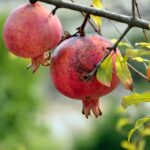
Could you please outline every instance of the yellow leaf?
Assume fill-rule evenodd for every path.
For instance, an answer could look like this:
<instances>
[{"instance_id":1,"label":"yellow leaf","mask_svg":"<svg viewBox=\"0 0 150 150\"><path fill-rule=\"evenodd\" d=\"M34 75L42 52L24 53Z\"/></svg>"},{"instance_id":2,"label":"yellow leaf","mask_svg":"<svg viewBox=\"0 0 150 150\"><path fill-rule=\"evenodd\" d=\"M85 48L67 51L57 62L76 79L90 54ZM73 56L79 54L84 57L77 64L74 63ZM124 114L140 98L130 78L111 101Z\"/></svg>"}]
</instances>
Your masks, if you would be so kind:
<instances>
[{"instance_id":1,"label":"yellow leaf","mask_svg":"<svg viewBox=\"0 0 150 150\"><path fill-rule=\"evenodd\" d=\"M117 130L119 131L125 126L129 124L130 124L130 120L127 118L122 118L118 120L116 127Z\"/></svg>"},{"instance_id":2,"label":"yellow leaf","mask_svg":"<svg viewBox=\"0 0 150 150\"><path fill-rule=\"evenodd\" d=\"M118 46L124 46L130 48L132 47L126 42L119 42ZM114 45L117 41L117 39L112 39L113 40L111 40L113 44L114 42Z\"/></svg>"},{"instance_id":3,"label":"yellow leaf","mask_svg":"<svg viewBox=\"0 0 150 150\"><path fill-rule=\"evenodd\" d=\"M96 75L98 81L105 85L109 87L110 85L110 83L112 79L112 55L109 55L103 62L99 68L98 69Z\"/></svg>"},{"instance_id":4,"label":"yellow leaf","mask_svg":"<svg viewBox=\"0 0 150 150\"><path fill-rule=\"evenodd\" d=\"M92 15L90 15L93 20L98 27L100 28L100 27L102 23L101 17ZM103 9L102 1L100 0L93 0L92 4L94 8Z\"/></svg>"},{"instance_id":5,"label":"yellow leaf","mask_svg":"<svg viewBox=\"0 0 150 150\"><path fill-rule=\"evenodd\" d=\"M19 58L17 56L10 52L8 53L10 58L13 59Z\"/></svg>"},{"instance_id":6,"label":"yellow leaf","mask_svg":"<svg viewBox=\"0 0 150 150\"><path fill-rule=\"evenodd\" d=\"M93 0L93 3L92 3L95 8L103 9L102 0Z\"/></svg>"},{"instance_id":7,"label":"yellow leaf","mask_svg":"<svg viewBox=\"0 0 150 150\"><path fill-rule=\"evenodd\" d=\"M137 150L135 145L131 143L130 143L127 141L122 141L121 143L121 147L127 150Z\"/></svg>"},{"instance_id":8,"label":"yellow leaf","mask_svg":"<svg viewBox=\"0 0 150 150\"><path fill-rule=\"evenodd\" d=\"M150 56L150 51L141 49L126 49L126 56L130 58L136 57L140 57L145 55Z\"/></svg>"},{"instance_id":9,"label":"yellow leaf","mask_svg":"<svg viewBox=\"0 0 150 150\"><path fill-rule=\"evenodd\" d=\"M102 23L101 17L97 16L91 15L91 17L95 23L98 27L101 27Z\"/></svg>"},{"instance_id":10,"label":"yellow leaf","mask_svg":"<svg viewBox=\"0 0 150 150\"><path fill-rule=\"evenodd\" d=\"M131 74L128 67L127 62L121 55L122 54L116 54L116 65L117 75L121 82L122 82L126 89L128 89L132 91L133 89L133 81L131 75Z\"/></svg>"},{"instance_id":11,"label":"yellow leaf","mask_svg":"<svg viewBox=\"0 0 150 150\"><path fill-rule=\"evenodd\" d=\"M130 95L123 97L122 104L124 108L127 108L129 106L138 104L144 102L150 102L150 92L145 92L147 93L138 94L140 93L134 93Z\"/></svg>"},{"instance_id":12,"label":"yellow leaf","mask_svg":"<svg viewBox=\"0 0 150 150\"><path fill-rule=\"evenodd\" d=\"M138 62L146 62L147 60L140 57L135 57L131 59L134 60Z\"/></svg>"},{"instance_id":13,"label":"yellow leaf","mask_svg":"<svg viewBox=\"0 0 150 150\"><path fill-rule=\"evenodd\" d=\"M143 136L150 136L150 128L145 128L142 130L140 130L140 135Z\"/></svg>"},{"instance_id":14,"label":"yellow leaf","mask_svg":"<svg viewBox=\"0 0 150 150\"><path fill-rule=\"evenodd\" d=\"M134 44L137 46L140 46L150 49L150 43L144 42L141 42L139 43Z\"/></svg>"}]
</instances>

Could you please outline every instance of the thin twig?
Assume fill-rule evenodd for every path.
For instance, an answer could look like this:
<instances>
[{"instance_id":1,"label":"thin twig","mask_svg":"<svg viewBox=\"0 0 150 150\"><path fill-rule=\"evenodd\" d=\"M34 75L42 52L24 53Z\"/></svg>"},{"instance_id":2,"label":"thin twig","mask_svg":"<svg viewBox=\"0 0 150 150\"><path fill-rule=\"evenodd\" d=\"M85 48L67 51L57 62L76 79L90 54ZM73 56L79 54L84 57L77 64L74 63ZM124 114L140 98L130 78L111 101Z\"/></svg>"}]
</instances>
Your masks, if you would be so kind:
<instances>
[{"instance_id":1,"label":"thin twig","mask_svg":"<svg viewBox=\"0 0 150 150\"><path fill-rule=\"evenodd\" d=\"M111 12L106 10L102 10L95 8L89 7L82 5L66 1L62 0L61 1L59 0L37 0L39 1L54 5L60 8L64 8L73 10L87 13L106 18L119 22L126 23L124 24L133 25L131 26L136 27L144 29L150 30L149 25L149 21L140 19L134 19L130 16L123 15Z\"/></svg>"},{"instance_id":2,"label":"thin twig","mask_svg":"<svg viewBox=\"0 0 150 150\"><path fill-rule=\"evenodd\" d=\"M101 35L100 31L97 29L91 21L89 18L88 21L91 26L94 30L96 32L100 35ZM80 12L84 18L86 15L82 12ZM71 2L75 3L74 0L71 0Z\"/></svg>"},{"instance_id":3,"label":"thin twig","mask_svg":"<svg viewBox=\"0 0 150 150\"><path fill-rule=\"evenodd\" d=\"M134 20L136 16L135 13L135 0L132 0L132 16Z\"/></svg>"},{"instance_id":4,"label":"thin twig","mask_svg":"<svg viewBox=\"0 0 150 150\"><path fill-rule=\"evenodd\" d=\"M90 20L89 18L88 21L91 26L94 30L94 31L100 35L101 35L100 31L98 30ZM85 18L85 14L81 12L81 13Z\"/></svg>"},{"instance_id":5,"label":"thin twig","mask_svg":"<svg viewBox=\"0 0 150 150\"><path fill-rule=\"evenodd\" d=\"M115 29L120 35L122 34L118 27L111 21L113 20L109 20L109 21ZM131 48L132 46L132 45L128 39L127 40L126 36L124 36L125 41L130 45Z\"/></svg>"},{"instance_id":6,"label":"thin twig","mask_svg":"<svg viewBox=\"0 0 150 150\"><path fill-rule=\"evenodd\" d=\"M144 74L139 71L129 63L128 64L129 68L133 70L133 71L139 75L144 79L145 79L145 80L150 82L150 80L148 80L148 79Z\"/></svg>"},{"instance_id":7,"label":"thin twig","mask_svg":"<svg viewBox=\"0 0 150 150\"><path fill-rule=\"evenodd\" d=\"M51 13L54 15L55 15L56 11L59 9L56 5L55 7L52 11Z\"/></svg>"},{"instance_id":8,"label":"thin twig","mask_svg":"<svg viewBox=\"0 0 150 150\"><path fill-rule=\"evenodd\" d=\"M118 46L119 43L129 31L132 27L133 26L128 26L120 37L117 41L112 47L108 48L109 50L105 55L99 62L96 66L90 73L85 76L85 79L89 80L95 75L97 70L101 65L103 62L108 56L111 52L113 49L115 51L117 46Z\"/></svg>"},{"instance_id":9,"label":"thin twig","mask_svg":"<svg viewBox=\"0 0 150 150\"><path fill-rule=\"evenodd\" d=\"M29 0L30 3L33 4L38 0Z\"/></svg>"},{"instance_id":10,"label":"thin twig","mask_svg":"<svg viewBox=\"0 0 150 150\"><path fill-rule=\"evenodd\" d=\"M83 22L80 28L79 27L79 32L77 33L80 33L80 36L85 36L85 34L84 30L90 15L87 13Z\"/></svg>"},{"instance_id":11,"label":"thin twig","mask_svg":"<svg viewBox=\"0 0 150 150\"><path fill-rule=\"evenodd\" d=\"M132 27L133 26L128 26L125 30L121 35L120 37L114 45L114 46L109 49L111 50L115 50L118 45L120 42L122 40Z\"/></svg>"},{"instance_id":12,"label":"thin twig","mask_svg":"<svg viewBox=\"0 0 150 150\"><path fill-rule=\"evenodd\" d=\"M137 11L139 19L141 19L141 17L138 5L137 1L135 0L135 4ZM143 33L145 38L148 43L149 41L146 30L143 29Z\"/></svg>"},{"instance_id":13,"label":"thin twig","mask_svg":"<svg viewBox=\"0 0 150 150\"><path fill-rule=\"evenodd\" d=\"M147 81L149 81L147 77L142 73L139 71L129 63L128 64L128 65L130 68L131 69L137 74L143 78ZM111 22L113 26L120 35L123 34L121 32L115 24L113 24L113 23L110 19L110 23ZM133 48L132 44L130 42L126 37L125 35L124 37L125 41Z\"/></svg>"}]
</instances>

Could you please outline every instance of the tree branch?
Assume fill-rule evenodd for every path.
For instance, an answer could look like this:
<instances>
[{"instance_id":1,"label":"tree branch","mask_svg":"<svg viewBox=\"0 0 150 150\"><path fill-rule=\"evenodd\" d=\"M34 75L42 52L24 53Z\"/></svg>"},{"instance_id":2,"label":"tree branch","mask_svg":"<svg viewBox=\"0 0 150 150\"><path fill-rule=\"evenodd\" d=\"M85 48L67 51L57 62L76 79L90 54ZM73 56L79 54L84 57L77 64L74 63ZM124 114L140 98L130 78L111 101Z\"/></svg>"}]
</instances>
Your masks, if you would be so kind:
<instances>
[{"instance_id":1,"label":"tree branch","mask_svg":"<svg viewBox=\"0 0 150 150\"><path fill-rule=\"evenodd\" d=\"M87 13L106 18L119 22L124 23L130 25L134 27L136 27L144 29L150 30L149 26L149 22L145 20L139 19L133 19L133 17L131 16L122 15L115 13L105 10L101 10L94 8L85 6L78 4L73 3L61 0L36 0L39 1L54 5L60 8L65 8L73 10Z\"/></svg>"},{"instance_id":2,"label":"tree branch","mask_svg":"<svg viewBox=\"0 0 150 150\"><path fill-rule=\"evenodd\" d=\"M141 19L140 11L138 5L137 1L135 0L135 5L139 19ZM149 42L149 41L146 30L144 29L143 28L143 33L147 42Z\"/></svg>"},{"instance_id":3,"label":"tree branch","mask_svg":"<svg viewBox=\"0 0 150 150\"><path fill-rule=\"evenodd\" d=\"M111 50L115 50L118 45L120 42L122 40L132 27L132 26L129 25L125 30L123 33L124 34L121 34L120 38L119 38L112 48L109 49Z\"/></svg>"},{"instance_id":4,"label":"tree branch","mask_svg":"<svg viewBox=\"0 0 150 150\"><path fill-rule=\"evenodd\" d=\"M132 16L134 20L136 16L135 15L135 0L132 0Z\"/></svg>"},{"instance_id":5,"label":"tree branch","mask_svg":"<svg viewBox=\"0 0 150 150\"><path fill-rule=\"evenodd\" d=\"M133 70L134 72L147 81L150 82L146 76L141 72L134 67L128 62L128 64L129 68ZM109 20L113 26L120 35L122 35L121 31L119 30L115 24L112 24L114 23L110 20ZM125 35L124 37L125 41L133 48L133 46L132 45L126 37Z\"/></svg>"},{"instance_id":6,"label":"tree branch","mask_svg":"<svg viewBox=\"0 0 150 150\"><path fill-rule=\"evenodd\" d=\"M146 76L142 73L139 71L129 63L128 64L129 68L131 69L140 76L147 81L150 82Z\"/></svg>"}]
</instances>

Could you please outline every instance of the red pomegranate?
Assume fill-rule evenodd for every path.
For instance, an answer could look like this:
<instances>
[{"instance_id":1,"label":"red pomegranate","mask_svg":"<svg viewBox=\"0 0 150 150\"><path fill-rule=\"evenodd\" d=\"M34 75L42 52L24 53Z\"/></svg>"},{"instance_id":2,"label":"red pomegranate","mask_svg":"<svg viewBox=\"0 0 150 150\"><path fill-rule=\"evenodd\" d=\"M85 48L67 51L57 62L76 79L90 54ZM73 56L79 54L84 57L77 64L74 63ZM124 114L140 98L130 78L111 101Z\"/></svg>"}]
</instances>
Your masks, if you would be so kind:
<instances>
[{"instance_id":1,"label":"red pomegranate","mask_svg":"<svg viewBox=\"0 0 150 150\"><path fill-rule=\"evenodd\" d=\"M90 110L92 110L95 116L97 117L102 114L99 108L99 97L100 97L109 93L114 89L116 88L119 83L119 80L116 74L115 63L115 55L114 51L112 57L113 61L113 71L112 80L109 87L100 83L96 78L96 76L94 76L89 80L88 81L85 77L86 75L91 72L96 65L103 57L108 50L107 48L112 46L112 43L107 39L101 36L97 35L85 35L87 36L79 37L73 37L69 39L66 40L60 44L52 54L51 59L51 66L50 66L52 82L53 82L58 91L67 96L74 99L78 99L82 100L83 104L83 113L87 117L87 119L90 114Z\"/></svg>"},{"instance_id":2,"label":"red pomegranate","mask_svg":"<svg viewBox=\"0 0 150 150\"><path fill-rule=\"evenodd\" d=\"M48 51L53 48L60 42L62 33L62 27L60 22L56 15L54 15L48 11L48 10L37 2L33 4L26 4L14 10L11 14L7 19L4 26L3 33L4 41L8 49L13 53L18 56L26 58L32 58L32 62L34 66L34 72L37 68L39 63L46 65L46 63L43 57L44 52Z\"/></svg>"}]
</instances>

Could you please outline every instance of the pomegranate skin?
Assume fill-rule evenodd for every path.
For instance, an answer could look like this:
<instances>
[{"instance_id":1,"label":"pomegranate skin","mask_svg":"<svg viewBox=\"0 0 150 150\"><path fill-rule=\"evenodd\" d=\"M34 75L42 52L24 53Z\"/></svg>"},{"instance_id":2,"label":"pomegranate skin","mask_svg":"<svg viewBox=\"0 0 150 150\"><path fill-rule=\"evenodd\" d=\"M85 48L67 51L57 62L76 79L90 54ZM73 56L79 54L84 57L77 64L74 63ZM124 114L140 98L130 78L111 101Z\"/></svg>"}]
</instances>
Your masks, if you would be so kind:
<instances>
[{"instance_id":1,"label":"pomegranate skin","mask_svg":"<svg viewBox=\"0 0 150 150\"><path fill-rule=\"evenodd\" d=\"M112 80L109 87L98 82L95 75L94 77L89 80L85 79L85 76L92 71L98 62L103 58L105 54L108 50L107 48L112 46L112 43L107 39L101 36L97 35L87 35L83 37L73 37L69 39L66 40L60 44L52 54L51 59L51 75L52 81L54 84L57 90L66 96L67 96L74 99L78 99L82 100L83 104L83 113L87 117L87 119L90 114L90 110L91 108L96 117L101 116L101 112L98 105L99 97L103 96L109 93L114 89L116 88L119 83L119 80L116 74L115 63L115 53L112 53L113 61L113 71Z\"/></svg>"},{"instance_id":2,"label":"pomegranate skin","mask_svg":"<svg viewBox=\"0 0 150 150\"><path fill-rule=\"evenodd\" d=\"M4 26L3 33L4 42L5 42L7 48L13 53L18 56L26 58L33 58L41 55L45 52L51 49L57 45L60 41L61 40L62 28L61 24L59 20L56 15L50 14L50 12L44 7L38 3L37 2L33 4L26 4L14 10L11 14L7 19Z\"/></svg>"}]
</instances>

